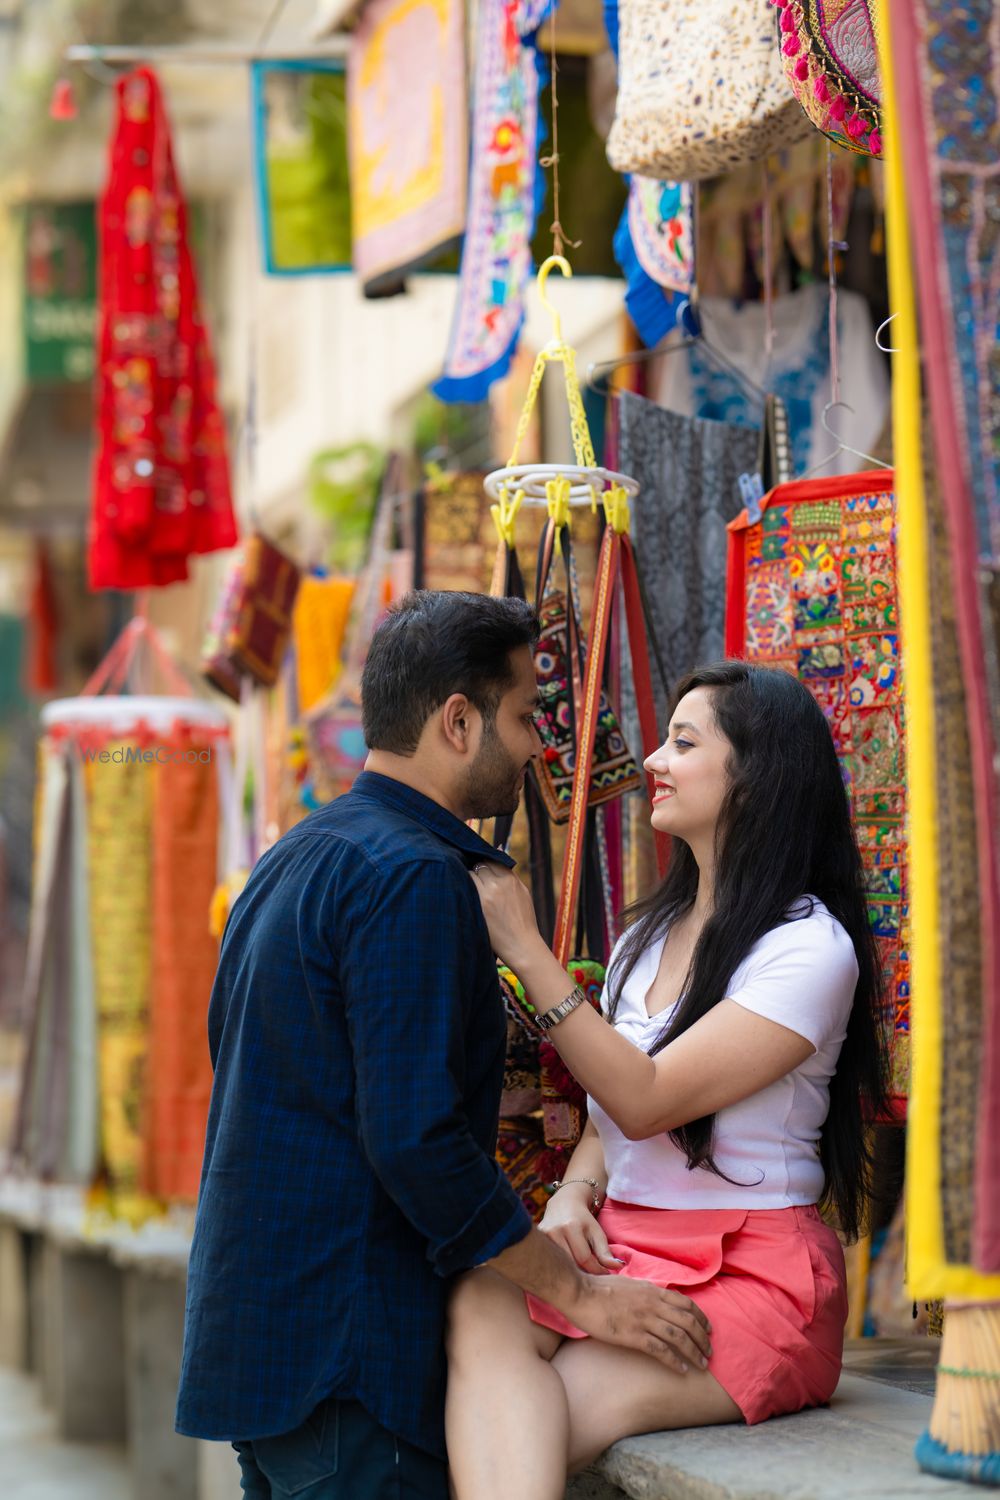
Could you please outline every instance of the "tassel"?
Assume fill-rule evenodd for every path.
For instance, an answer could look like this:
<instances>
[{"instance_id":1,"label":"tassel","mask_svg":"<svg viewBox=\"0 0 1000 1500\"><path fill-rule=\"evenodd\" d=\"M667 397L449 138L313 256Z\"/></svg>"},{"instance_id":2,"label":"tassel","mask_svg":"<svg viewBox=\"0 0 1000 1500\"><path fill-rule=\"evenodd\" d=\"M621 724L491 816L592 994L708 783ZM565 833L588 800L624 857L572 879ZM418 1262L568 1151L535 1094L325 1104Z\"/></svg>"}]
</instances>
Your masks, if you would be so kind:
<instances>
[{"instance_id":1,"label":"tassel","mask_svg":"<svg viewBox=\"0 0 1000 1500\"><path fill-rule=\"evenodd\" d=\"M847 112L847 106L846 101L842 95L838 95L831 103L830 112L830 118L835 121L839 122L843 120Z\"/></svg>"},{"instance_id":2,"label":"tassel","mask_svg":"<svg viewBox=\"0 0 1000 1500\"><path fill-rule=\"evenodd\" d=\"M784 8L780 22L780 29L787 34L793 32L796 28L795 18L790 8Z\"/></svg>"},{"instance_id":3,"label":"tassel","mask_svg":"<svg viewBox=\"0 0 1000 1500\"><path fill-rule=\"evenodd\" d=\"M853 114L845 120L845 128L852 139L858 139L864 134L868 127L863 117L859 114Z\"/></svg>"},{"instance_id":4,"label":"tassel","mask_svg":"<svg viewBox=\"0 0 1000 1500\"><path fill-rule=\"evenodd\" d=\"M791 34L786 39L782 47L782 51L785 56L795 56L801 49L801 41L797 34Z\"/></svg>"},{"instance_id":5,"label":"tassel","mask_svg":"<svg viewBox=\"0 0 1000 1500\"><path fill-rule=\"evenodd\" d=\"M883 144L882 139L877 129L872 129L868 141L867 146L870 153L874 156L881 156L883 148Z\"/></svg>"},{"instance_id":6,"label":"tassel","mask_svg":"<svg viewBox=\"0 0 1000 1500\"><path fill-rule=\"evenodd\" d=\"M825 74L820 74L815 79L813 85L813 90L815 98L821 103L828 103L830 99L830 92L827 78Z\"/></svg>"},{"instance_id":7,"label":"tassel","mask_svg":"<svg viewBox=\"0 0 1000 1500\"><path fill-rule=\"evenodd\" d=\"M805 81L808 77L809 71L809 60L808 55L802 55L797 60L794 66L794 76L801 81Z\"/></svg>"}]
</instances>

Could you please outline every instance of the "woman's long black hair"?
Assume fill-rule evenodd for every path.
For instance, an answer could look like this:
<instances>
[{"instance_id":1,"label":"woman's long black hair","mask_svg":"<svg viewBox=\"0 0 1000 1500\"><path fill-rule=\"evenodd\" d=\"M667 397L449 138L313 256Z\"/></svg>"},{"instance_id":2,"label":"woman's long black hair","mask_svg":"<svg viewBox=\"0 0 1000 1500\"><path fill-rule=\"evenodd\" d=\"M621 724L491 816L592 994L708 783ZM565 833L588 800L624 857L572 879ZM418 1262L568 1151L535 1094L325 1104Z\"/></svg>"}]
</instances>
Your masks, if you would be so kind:
<instances>
[{"instance_id":1,"label":"woman's long black hair","mask_svg":"<svg viewBox=\"0 0 1000 1500\"><path fill-rule=\"evenodd\" d=\"M850 1240L859 1234L870 1178L869 1128L883 1113L887 1097L888 1045L879 954L868 917L863 870L850 815L849 802L829 727L817 703L805 687L787 672L730 660L697 669L678 685L676 701L695 688L710 689L716 725L730 743L729 784L717 826L714 903L693 955L682 1000L649 1051L654 1055L692 1026L723 998L736 970L762 935L805 911L800 899L807 894L817 897L848 932L856 951L859 975L845 1040L830 1087L830 1107L819 1145L825 1176L824 1204L834 1209L841 1229ZM653 895L630 909L632 922L613 974L609 997L613 1017L626 982L643 951L695 905L699 868L687 843L674 838L667 877ZM689 1169L702 1168L723 1176L713 1159L714 1114L671 1130L670 1137L687 1156Z\"/></svg>"}]
</instances>

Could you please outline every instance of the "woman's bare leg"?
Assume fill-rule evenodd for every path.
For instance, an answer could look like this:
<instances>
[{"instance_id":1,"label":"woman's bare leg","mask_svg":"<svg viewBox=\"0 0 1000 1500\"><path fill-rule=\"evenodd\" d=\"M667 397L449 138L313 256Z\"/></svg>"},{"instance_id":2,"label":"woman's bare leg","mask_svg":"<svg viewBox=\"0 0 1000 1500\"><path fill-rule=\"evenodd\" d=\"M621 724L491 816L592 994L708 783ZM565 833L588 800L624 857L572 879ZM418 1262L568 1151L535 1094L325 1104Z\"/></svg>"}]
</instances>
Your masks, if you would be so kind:
<instances>
[{"instance_id":1,"label":"woman's bare leg","mask_svg":"<svg viewBox=\"0 0 1000 1500\"><path fill-rule=\"evenodd\" d=\"M489 1267L464 1274L450 1299L447 1339L449 1374L446 1408L447 1442L453 1494L460 1500L562 1500L566 1486L569 1416L565 1387L549 1361L560 1343L560 1336L531 1322L522 1291Z\"/></svg>"},{"instance_id":2,"label":"woman's bare leg","mask_svg":"<svg viewBox=\"0 0 1000 1500\"><path fill-rule=\"evenodd\" d=\"M691 1370L686 1374L674 1373L650 1355L613 1346L590 1338L583 1340L564 1340L551 1363L562 1382L569 1408L568 1464L571 1473L585 1467L617 1439L637 1433L742 1421L742 1414L734 1401L708 1372Z\"/></svg>"}]
</instances>

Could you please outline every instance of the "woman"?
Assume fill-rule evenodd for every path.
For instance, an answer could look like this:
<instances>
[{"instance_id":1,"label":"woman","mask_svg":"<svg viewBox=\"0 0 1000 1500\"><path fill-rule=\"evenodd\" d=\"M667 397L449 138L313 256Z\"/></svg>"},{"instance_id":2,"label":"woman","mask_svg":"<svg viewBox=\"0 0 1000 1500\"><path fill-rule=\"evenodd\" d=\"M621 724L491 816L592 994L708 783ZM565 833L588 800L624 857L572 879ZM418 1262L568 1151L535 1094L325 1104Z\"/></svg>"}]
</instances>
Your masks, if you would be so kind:
<instances>
[{"instance_id":1,"label":"woman","mask_svg":"<svg viewBox=\"0 0 1000 1500\"><path fill-rule=\"evenodd\" d=\"M809 691L787 673L729 661L698 670L681 685L667 741L645 764L654 779L652 827L673 837L670 867L663 885L641 905L611 958L603 1005L610 1027L587 1004L567 1006L547 1034L590 1097L590 1121L540 1225L590 1275L629 1275L685 1292L710 1320L712 1357L686 1363L665 1345L648 1354L596 1341L486 1267L464 1276L451 1299L447 1425L452 1480L458 1500L558 1500L567 1478L622 1436L644 1431L745 1420L750 1423L828 1401L839 1379L847 1303L843 1250L816 1205L829 1206L848 1238L857 1236L868 1180L866 1125L884 1106L887 1073L877 950L868 922L862 869L839 765L827 723ZM517 879L483 868L474 874L497 954L518 973L540 1014L565 1002L572 983L539 936L528 893Z\"/></svg>"}]
</instances>

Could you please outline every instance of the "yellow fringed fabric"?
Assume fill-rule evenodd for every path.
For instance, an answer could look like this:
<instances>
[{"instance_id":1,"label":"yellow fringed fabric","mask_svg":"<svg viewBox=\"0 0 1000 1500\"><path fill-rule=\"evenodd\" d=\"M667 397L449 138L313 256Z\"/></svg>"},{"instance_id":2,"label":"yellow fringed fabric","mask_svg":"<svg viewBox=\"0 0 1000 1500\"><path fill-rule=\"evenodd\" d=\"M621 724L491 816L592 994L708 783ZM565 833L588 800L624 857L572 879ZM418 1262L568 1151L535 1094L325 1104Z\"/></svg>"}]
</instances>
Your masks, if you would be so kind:
<instances>
[{"instance_id":1,"label":"yellow fringed fabric","mask_svg":"<svg viewBox=\"0 0 1000 1500\"><path fill-rule=\"evenodd\" d=\"M293 635L296 663L296 677L300 714L308 711L332 688L338 674L341 652L355 586L354 580L339 577L321 578L306 575L301 580L293 612Z\"/></svg>"},{"instance_id":2,"label":"yellow fringed fabric","mask_svg":"<svg viewBox=\"0 0 1000 1500\"><path fill-rule=\"evenodd\" d=\"M148 1003L151 975L152 766L136 762L92 763L87 767L88 797L88 871L95 996L97 1014L101 1112L100 1125L102 1181L92 1199L93 1208L107 1207L118 1217L137 1224L159 1210L159 1205L138 1190L143 1156L143 1112L148 1034Z\"/></svg>"},{"instance_id":3,"label":"yellow fringed fabric","mask_svg":"<svg viewBox=\"0 0 1000 1500\"><path fill-rule=\"evenodd\" d=\"M943 983L939 891L933 667L929 573L929 537L923 475L919 346L905 179L898 130L890 19L881 0L878 26L885 120L886 218L890 301L896 316L893 328L893 423L898 515L899 595L907 674L907 768L909 800L913 997L911 1004L911 1076L907 1139L907 1281L911 1296L922 1299L967 1297L1000 1300L1000 1275L984 1275L970 1266L947 1263L941 1209L941 1106L943 1058Z\"/></svg>"}]
</instances>

